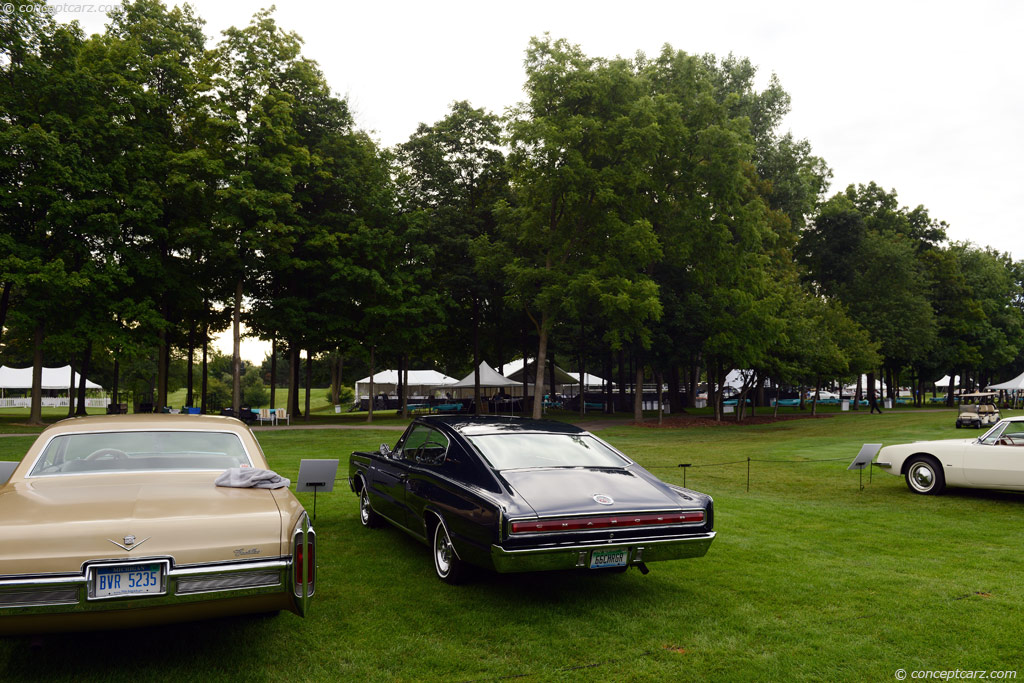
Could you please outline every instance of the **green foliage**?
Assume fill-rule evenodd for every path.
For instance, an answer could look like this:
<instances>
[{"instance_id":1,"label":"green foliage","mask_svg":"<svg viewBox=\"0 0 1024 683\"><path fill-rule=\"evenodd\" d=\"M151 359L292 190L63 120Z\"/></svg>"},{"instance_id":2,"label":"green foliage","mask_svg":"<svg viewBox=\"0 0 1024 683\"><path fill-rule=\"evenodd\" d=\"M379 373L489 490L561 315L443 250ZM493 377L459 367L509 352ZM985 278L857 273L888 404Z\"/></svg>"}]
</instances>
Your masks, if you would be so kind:
<instances>
[{"instance_id":1,"label":"green foliage","mask_svg":"<svg viewBox=\"0 0 1024 683\"><path fill-rule=\"evenodd\" d=\"M203 22L189 6L169 8L157 0L133 0L114 9L104 33L89 37L33 4L0 14L0 214L0 332L6 361L94 363L88 374L121 381L121 388L158 403L186 380L183 358L234 319L264 339L276 339L281 359L303 348L314 357L314 385L340 384L342 349L347 373L367 374L369 361L467 371L479 360L505 359L531 345L577 367L592 367L622 350L631 365L665 377L683 366L722 377L731 367L795 381L857 373L881 364L892 374L909 368L919 380L968 369L983 378L1017 371L1024 360L1024 267L1004 255L966 245L945 245L946 227L923 207L900 207L895 190L854 184L819 204L832 173L807 141L781 129L792 102L775 75L759 90L756 67L747 58L688 55L667 45L657 56L605 59L548 36L531 40L526 50L524 100L503 118L458 100L440 121L420 125L406 143L387 151L356 127L347 101L334 95L318 65L302 55L302 41L263 10L207 50ZM232 384L231 402L265 400L258 385L234 376L232 358L212 358L210 377ZM280 362L278 386L291 368Z\"/></svg>"},{"instance_id":2,"label":"green foliage","mask_svg":"<svg viewBox=\"0 0 1024 683\"><path fill-rule=\"evenodd\" d=\"M292 679L298 670L308 680L574 680L597 677L618 680L684 680L887 681L896 670L1011 670L1019 668L1019 634L1024 625L1024 593L1019 571L1019 494L960 490L937 497L913 496L901 479L878 471L863 491L845 467L861 444L959 436L948 411L798 420L763 426L672 429L619 426L598 433L668 482L683 484L680 453L687 453L687 485L714 496L718 536L706 558L651 564L647 577L634 570L616 576L583 572L477 576L469 585L448 589L435 578L427 548L396 529L366 530L359 525L357 497L341 485L317 498L318 590L308 616L239 617L124 631L46 636L45 643L63 656L39 657L26 637L0 640L0 667L7 680L161 681L171 678L228 679L252 666L251 650L274 651L251 679ZM396 441L396 430L268 430L256 433L273 469L294 482L302 458L330 458ZM185 651L158 647L145 659L117 657L126 649L143 649L156 638L171 639ZM0 438L0 460L20 457L32 439ZM750 492L745 491L747 456L753 457ZM948 551L950 530L957 530L959 552ZM421 627L444 614L442 631ZM314 494L299 493L299 500L311 511ZM235 647L241 637L250 647Z\"/></svg>"}]
</instances>

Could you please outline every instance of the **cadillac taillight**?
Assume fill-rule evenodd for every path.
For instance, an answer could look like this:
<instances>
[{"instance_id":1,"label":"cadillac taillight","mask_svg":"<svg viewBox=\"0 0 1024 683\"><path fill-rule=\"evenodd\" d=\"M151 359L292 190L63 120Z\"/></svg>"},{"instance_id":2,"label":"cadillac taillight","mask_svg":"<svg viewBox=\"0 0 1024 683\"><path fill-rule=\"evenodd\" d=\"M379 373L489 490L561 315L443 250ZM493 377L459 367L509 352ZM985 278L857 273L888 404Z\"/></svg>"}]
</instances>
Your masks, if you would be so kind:
<instances>
[{"instance_id":1,"label":"cadillac taillight","mask_svg":"<svg viewBox=\"0 0 1024 683\"><path fill-rule=\"evenodd\" d=\"M308 517L304 515L296 526L292 534L293 544L292 550L293 566L293 589L296 597L311 596L314 591L316 576L316 535L309 523ZM302 588L305 583L305 592Z\"/></svg>"},{"instance_id":2,"label":"cadillac taillight","mask_svg":"<svg viewBox=\"0 0 1024 683\"><path fill-rule=\"evenodd\" d=\"M682 524L698 524L704 521L706 513L702 510L664 513L625 514L621 515L521 521L511 522L511 533L548 533L587 530L596 530L645 527Z\"/></svg>"}]
</instances>

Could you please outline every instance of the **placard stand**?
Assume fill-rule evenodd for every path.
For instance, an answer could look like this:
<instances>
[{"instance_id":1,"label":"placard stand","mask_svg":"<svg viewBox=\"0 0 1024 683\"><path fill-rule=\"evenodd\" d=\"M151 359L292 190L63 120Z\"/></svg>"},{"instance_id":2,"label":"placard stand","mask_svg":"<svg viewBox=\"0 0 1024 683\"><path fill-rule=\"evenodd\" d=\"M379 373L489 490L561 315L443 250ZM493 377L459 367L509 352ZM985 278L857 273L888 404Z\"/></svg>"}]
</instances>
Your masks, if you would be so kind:
<instances>
[{"instance_id":1,"label":"placard stand","mask_svg":"<svg viewBox=\"0 0 1024 683\"><path fill-rule=\"evenodd\" d=\"M871 463L881 448L883 444L864 444L855 458L848 468L848 470L858 470L860 477L860 490L864 490L863 481L863 470L869 467ZM872 472L869 468L869 483L870 485Z\"/></svg>"},{"instance_id":2,"label":"placard stand","mask_svg":"<svg viewBox=\"0 0 1024 683\"><path fill-rule=\"evenodd\" d=\"M300 467L296 489L296 492L314 491L314 505L313 516L314 522L316 517L316 497L319 490L329 492L333 491L334 484L339 463L339 459L303 459L300 463Z\"/></svg>"}]
</instances>

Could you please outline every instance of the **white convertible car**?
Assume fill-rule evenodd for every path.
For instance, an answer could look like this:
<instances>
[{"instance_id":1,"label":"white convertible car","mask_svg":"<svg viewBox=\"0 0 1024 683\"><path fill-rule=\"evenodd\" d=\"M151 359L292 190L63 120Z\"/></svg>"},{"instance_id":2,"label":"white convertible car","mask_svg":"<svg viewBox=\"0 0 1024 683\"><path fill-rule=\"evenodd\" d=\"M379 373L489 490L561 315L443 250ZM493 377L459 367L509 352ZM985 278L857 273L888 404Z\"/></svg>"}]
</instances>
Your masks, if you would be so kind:
<instances>
[{"instance_id":1,"label":"white convertible car","mask_svg":"<svg viewBox=\"0 0 1024 683\"><path fill-rule=\"evenodd\" d=\"M979 438L917 442L883 447L878 454L875 465L897 476L905 476L909 488L914 492L927 495L939 494L946 486L1012 490L1024 490L1024 416L1002 419Z\"/></svg>"}]
</instances>

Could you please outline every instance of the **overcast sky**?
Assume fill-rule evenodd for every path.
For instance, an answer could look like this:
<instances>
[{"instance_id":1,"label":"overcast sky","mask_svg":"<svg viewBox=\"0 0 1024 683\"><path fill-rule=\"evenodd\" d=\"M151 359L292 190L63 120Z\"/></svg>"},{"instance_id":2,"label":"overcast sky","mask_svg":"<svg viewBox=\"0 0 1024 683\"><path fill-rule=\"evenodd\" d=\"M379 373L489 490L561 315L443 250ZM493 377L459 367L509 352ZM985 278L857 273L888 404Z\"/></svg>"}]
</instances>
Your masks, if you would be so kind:
<instances>
[{"instance_id":1,"label":"overcast sky","mask_svg":"<svg viewBox=\"0 0 1024 683\"><path fill-rule=\"evenodd\" d=\"M949 223L949 239L993 247L1024 260L1024 232L1019 225L1024 193L1019 165L1024 156L1024 88L1020 88L1024 2L924 2L864 0L858 3L776 1L666 2L540 1L384 2L280 2L275 16L282 27L296 32L305 40L304 55L319 62L332 88L349 100L359 125L386 146L406 141L419 122L432 123L446 115L450 102L464 99L498 113L522 99L523 57L529 37L547 33L580 45L589 56L631 56L639 50L654 55L666 43L689 53L745 56L757 66L762 83L774 72L792 98L792 111L782 127L805 139L835 172L830 194L852 183L874 182L897 192L902 206L925 205L932 217ZM253 13L270 2L197 0L191 4L207 22L206 34L217 41L223 28L247 25ZM102 31L106 18L97 12L58 12L60 20L78 19L88 33Z\"/></svg>"}]
</instances>

